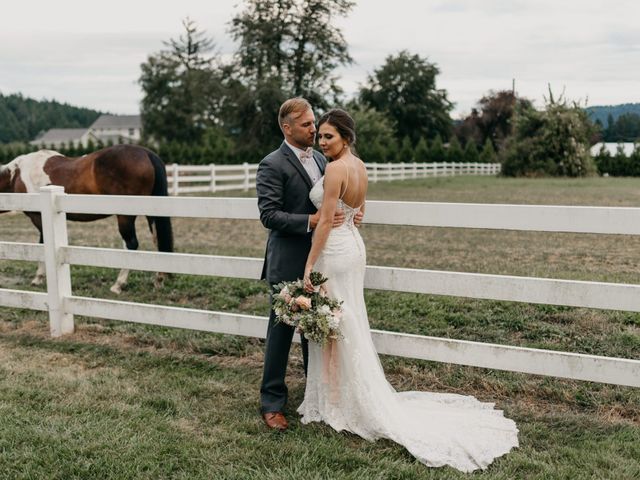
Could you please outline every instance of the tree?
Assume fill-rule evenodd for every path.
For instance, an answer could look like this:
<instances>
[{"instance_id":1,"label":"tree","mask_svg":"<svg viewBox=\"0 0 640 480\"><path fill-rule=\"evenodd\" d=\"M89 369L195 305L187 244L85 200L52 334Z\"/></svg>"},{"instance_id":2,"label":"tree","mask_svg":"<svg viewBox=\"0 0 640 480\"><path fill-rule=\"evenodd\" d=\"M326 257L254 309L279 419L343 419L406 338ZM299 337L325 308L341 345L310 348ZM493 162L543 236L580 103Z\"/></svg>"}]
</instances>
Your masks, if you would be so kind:
<instances>
[{"instance_id":1,"label":"tree","mask_svg":"<svg viewBox=\"0 0 640 480\"><path fill-rule=\"evenodd\" d=\"M414 150L412 146L410 138L407 135L402 141L399 149L396 156L396 163L410 163L414 162Z\"/></svg>"},{"instance_id":2,"label":"tree","mask_svg":"<svg viewBox=\"0 0 640 480\"><path fill-rule=\"evenodd\" d=\"M360 98L362 102L374 109L384 113L394 122L396 137L399 141L407 135L415 145L421 137L432 139L438 134L447 139L451 130L451 120L449 115L452 105L447 98L446 90L436 89L436 77L439 71L436 65L417 55L411 55L406 49L395 56L391 55L386 58L385 64L368 77L368 84L360 89Z\"/></svg>"},{"instance_id":3,"label":"tree","mask_svg":"<svg viewBox=\"0 0 640 480\"><path fill-rule=\"evenodd\" d=\"M267 152L274 149L282 140L282 134L277 120L277 116L280 105L286 100L287 96L277 79L270 78L253 85L246 85L236 79L228 83L228 93L230 100L223 108L224 128L228 135L235 140L236 147L235 152L239 162L245 161L255 163Z\"/></svg>"},{"instance_id":4,"label":"tree","mask_svg":"<svg viewBox=\"0 0 640 480\"><path fill-rule=\"evenodd\" d=\"M356 101L351 101L346 107L353 118L356 125L357 132L356 147L358 156L367 162L388 162L388 145L395 145L394 140L394 133L392 124L385 115L377 111L367 107ZM395 159L395 150L392 156Z\"/></svg>"},{"instance_id":5,"label":"tree","mask_svg":"<svg viewBox=\"0 0 640 480\"><path fill-rule=\"evenodd\" d=\"M429 152L429 148L426 139L422 136L415 147L414 158L415 162L425 162L428 160Z\"/></svg>"},{"instance_id":6,"label":"tree","mask_svg":"<svg viewBox=\"0 0 640 480\"><path fill-rule=\"evenodd\" d=\"M33 140L40 134L52 128L82 128L89 127L99 116L100 112L84 108L73 107L67 104L62 104L54 100L45 100L39 101L24 97L20 94L4 95L0 93L0 143L25 142Z\"/></svg>"},{"instance_id":7,"label":"tree","mask_svg":"<svg viewBox=\"0 0 640 480\"><path fill-rule=\"evenodd\" d=\"M599 152L594 156L594 160L598 169L599 173L603 175L617 175L618 172L616 171L615 166L612 161L612 157L605 145L603 144L600 148Z\"/></svg>"},{"instance_id":8,"label":"tree","mask_svg":"<svg viewBox=\"0 0 640 480\"><path fill-rule=\"evenodd\" d=\"M464 162L471 163L479 162L480 156L475 142L471 141L468 141L464 149L464 155L463 153Z\"/></svg>"},{"instance_id":9,"label":"tree","mask_svg":"<svg viewBox=\"0 0 640 480\"><path fill-rule=\"evenodd\" d=\"M512 120L517 106L524 108L532 106L531 100L515 96L514 91L505 91L491 92L479 100L477 107L473 109L470 115L464 119L456 129L456 136L463 142L473 141L478 145L483 145L487 139L491 141L495 150L499 151L505 140L512 132Z\"/></svg>"},{"instance_id":10,"label":"tree","mask_svg":"<svg viewBox=\"0 0 640 480\"><path fill-rule=\"evenodd\" d=\"M438 133L435 138L431 143L429 150L428 161L431 162L438 163L446 161L446 152L443 145L442 139Z\"/></svg>"},{"instance_id":11,"label":"tree","mask_svg":"<svg viewBox=\"0 0 640 480\"><path fill-rule=\"evenodd\" d=\"M480 154L479 161L483 163L496 163L497 158L496 157L496 153L494 149L491 140L487 139Z\"/></svg>"},{"instance_id":12,"label":"tree","mask_svg":"<svg viewBox=\"0 0 640 480\"><path fill-rule=\"evenodd\" d=\"M325 108L335 103L341 90L332 74L337 67L350 64L352 60L348 52L348 47L341 30L332 24L333 18L347 15L355 2L343 0L245 0L245 9L232 19L230 31L233 39L240 43L235 57L242 76L251 87L267 82L278 81L286 97L295 96L304 96L316 107Z\"/></svg>"},{"instance_id":13,"label":"tree","mask_svg":"<svg viewBox=\"0 0 640 480\"><path fill-rule=\"evenodd\" d=\"M608 135L605 141L614 142L632 142L638 140L640 137L640 115L633 113L626 113L621 115L613 122L608 130Z\"/></svg>"},{"instance_id":14,"label":"tree","mask_svg":"<svg viewBox=\"0 0 640 480\"><path fill-rule=\"evenodd\" d=\"M448 162L460 162L464 161L464 152L459 141L456 136L452 136L448 145L446 157Z\"/></svg>"},{"instance_id":15,"label":"tree","mask_svg":"<svg viewBox=\"0 0 640 480\"><path fill-rule=\"evenodd\" d=\"M502 165L502 173L511 176L525 175L530 176L541 176L545 175L574 177L591 175L596 172L595 165L589 151L589 139L594 128L584 110L576 102L569 106L562 96L556 101L549 88L549 97L546 101L545 110L539 111L531 107L521 106L516 113L513 135L509 137L501 153Z\"/></svg>"},{"instance_id":16,"label":"tree","mask_svg":"<svg viewBox=\"0 0 640 480\"><path fill-rule=\"evenodd\" d=\"M185 33L176 40L172 39L164 44L169 48L149 56L146 62L141 65L142 72L139 79L144 95L141 105L141 113L145 135L159 141L174 140L187 143L199 142L206 128L217 123L220 109L220 103L224 97L220 72L215 66L213 57L209 55L214 47L213 41L197 28L196 23L187 18L183 22Z\"/></svg>"}]
</instances>

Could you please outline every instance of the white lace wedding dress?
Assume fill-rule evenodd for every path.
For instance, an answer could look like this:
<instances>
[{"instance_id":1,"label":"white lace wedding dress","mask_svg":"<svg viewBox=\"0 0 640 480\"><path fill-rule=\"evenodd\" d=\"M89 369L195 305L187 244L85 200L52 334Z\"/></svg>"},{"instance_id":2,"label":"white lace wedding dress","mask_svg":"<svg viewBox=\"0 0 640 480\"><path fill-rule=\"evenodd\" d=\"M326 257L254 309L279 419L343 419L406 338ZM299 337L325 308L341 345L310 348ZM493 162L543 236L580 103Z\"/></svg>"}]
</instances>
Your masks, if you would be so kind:
<instances>
[{"instance_id":1,"label":"white lace wedding dress","mask_svg":"<svg viewBox=\"0 0 640 480\"><path fill-rule=\"evenodd\" d=\"M323 421L338 431L346 430L369 440L386 438L401 444L415 457L426 465L434 467L448 465L465 472L486 468L492 461L518 445L518 429L513 421L504 417L502 410L493 410L493 403L482 403L473 397L453 394L422 392L396 392L386 379L371 337L363 293L366 253L360 233L352 222L357 210L338 200L338 207L344 209L347 218L341 227L333 229L314 269L323 273L328 279L326 286L330 296L343 301L342 339L323 349L317 344L309 341L309 359L307 380L304 400L298 409L304 423ZM319 208L323 197L323 182L321 178L310 192L311 201Z\"/></svg>"}]
</instances>

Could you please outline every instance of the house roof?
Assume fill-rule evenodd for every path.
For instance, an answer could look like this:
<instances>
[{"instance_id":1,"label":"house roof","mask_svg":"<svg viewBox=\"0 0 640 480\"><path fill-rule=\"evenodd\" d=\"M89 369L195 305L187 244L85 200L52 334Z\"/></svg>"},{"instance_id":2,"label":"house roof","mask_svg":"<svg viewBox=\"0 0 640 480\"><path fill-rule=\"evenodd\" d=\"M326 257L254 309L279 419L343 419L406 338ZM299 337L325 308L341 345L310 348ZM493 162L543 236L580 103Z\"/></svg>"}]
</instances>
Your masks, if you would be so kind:
<instances>
[{"instance_id":1,"label":"house roof","mask_svg":"<svg viewBox=\"0 0 640 480\"><path fill-rule=\"evenodd\" d=\"M33 144L48 144L53 143L74 141L75 142L79 141L90 130L87 128L77 129L59 128L55 128L47 131L42 135L38 137L31 142Z\"/></svg>"},{"instance_id":2,"label":"house roof","mask_svg":"<svg viewBox=\"0 0 640 480\"><path fill-rule=\"evenodd\" d=\"M126 128L141 128L141 119L140 115L113 115L103 114L89 127L94 129L99 128L119 128L117 129Z\"/></svg>"},{"instance_id":3,"label":"house roof","mask_svg":"<svg viewBox=\"0 0 640 480\"><path fill-rule=\"evenodd\" d=\"M636 145L632 142L622 142L618 143L612 142L601 143L596 144L591 147L590 151L592 156L596 156L600 151L602 147L611 155L616 155L619 146L621 146L624 153L627 157L632 155Z\"/></svg>"}]
</instances>

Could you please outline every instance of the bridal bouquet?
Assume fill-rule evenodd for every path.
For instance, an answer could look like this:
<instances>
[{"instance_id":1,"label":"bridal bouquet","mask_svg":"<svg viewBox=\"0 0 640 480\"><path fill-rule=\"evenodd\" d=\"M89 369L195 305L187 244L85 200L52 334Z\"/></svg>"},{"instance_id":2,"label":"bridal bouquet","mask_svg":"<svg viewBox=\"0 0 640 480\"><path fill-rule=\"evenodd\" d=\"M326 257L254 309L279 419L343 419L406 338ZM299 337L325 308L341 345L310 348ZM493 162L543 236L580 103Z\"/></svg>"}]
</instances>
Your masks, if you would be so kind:
<instances>
[{"instance_id":1,"label":"bridal bouquet","mask_svg":"<svg viewBox=\"0 0 640 480\"><path fill-rule=\"evenodd\" d=\"M314 288L313 293L305 292L303 280L299 279L291 282L282 282L274 286L273 306L276 316L276 321L293 326L308 339L324 345L331 339L340 339L340 323L342 315L342 303L328 296L324 284L327 280L320 272L312 272L309 277Z\"/></svg>"}]
</instances>

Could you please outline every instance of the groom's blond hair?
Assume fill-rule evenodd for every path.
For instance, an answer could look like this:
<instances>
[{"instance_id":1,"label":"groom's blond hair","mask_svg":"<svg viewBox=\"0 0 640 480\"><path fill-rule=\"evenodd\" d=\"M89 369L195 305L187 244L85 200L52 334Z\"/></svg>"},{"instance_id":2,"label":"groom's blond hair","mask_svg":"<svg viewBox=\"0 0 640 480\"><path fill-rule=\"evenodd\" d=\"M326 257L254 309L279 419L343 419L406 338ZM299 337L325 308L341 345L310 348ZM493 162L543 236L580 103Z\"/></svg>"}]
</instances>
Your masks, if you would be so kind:
<instances>
[{"instance_id":1,"label":"groom's blond hair","mask_svg":"<svg viewBox=\"0 0 640 480\"><path fill-rule=\"evenodd\" d=\"M281 130L283 130L283 124L291 122L291 115L294 113L302 113L308 110L312 109L311 105L305 98L299 97L295 97L285 101L281 106L279 110L278 120Z\"/></svg>"}]
</instances>

